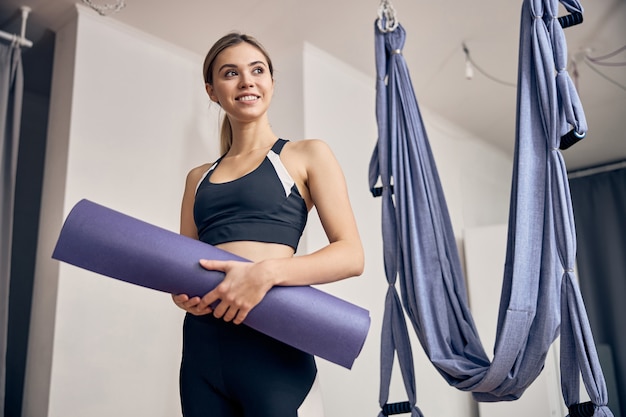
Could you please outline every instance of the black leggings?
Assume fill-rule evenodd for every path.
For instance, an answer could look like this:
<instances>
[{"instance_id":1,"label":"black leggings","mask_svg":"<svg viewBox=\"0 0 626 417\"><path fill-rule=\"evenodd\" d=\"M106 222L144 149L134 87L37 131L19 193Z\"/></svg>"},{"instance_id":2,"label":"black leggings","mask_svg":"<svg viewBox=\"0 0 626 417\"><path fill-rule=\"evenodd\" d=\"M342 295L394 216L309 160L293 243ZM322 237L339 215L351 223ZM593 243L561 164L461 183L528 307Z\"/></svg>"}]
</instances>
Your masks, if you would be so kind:
<instances>
[{"instance_id":1,"label":"black leggings","mask_svg":"<svg viewBox=\"0 0 626 417\"><path fill-rule=\"evenodd\" d=\"M215 318L211 315L199 317L186 314L183 330L183 353L180 374L180 392L183 417L297 417L297 410L307 396L316 376L316 365L312 356L260 333L244 325L235 325Z\"/></svg>"}]
</instances>

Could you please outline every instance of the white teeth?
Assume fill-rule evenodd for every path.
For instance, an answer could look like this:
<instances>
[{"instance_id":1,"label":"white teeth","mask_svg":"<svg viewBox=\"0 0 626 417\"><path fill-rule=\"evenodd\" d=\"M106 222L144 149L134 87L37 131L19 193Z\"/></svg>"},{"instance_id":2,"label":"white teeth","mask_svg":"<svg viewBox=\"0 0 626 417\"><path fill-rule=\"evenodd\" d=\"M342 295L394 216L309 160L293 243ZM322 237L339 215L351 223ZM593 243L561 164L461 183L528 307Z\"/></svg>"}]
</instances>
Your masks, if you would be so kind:
<instances>
[{"instance_id":1,"label":"white teeth","mask_svg":"<svg viewBox=\"0 0 626 417\"><path fill-rule=\"evenodd\" d=\"M256 100L257 98L257 96L256 96L251 95L247 96L240 97L236 100L241 101L249 101Z\"/></svg>"}]
</instances>

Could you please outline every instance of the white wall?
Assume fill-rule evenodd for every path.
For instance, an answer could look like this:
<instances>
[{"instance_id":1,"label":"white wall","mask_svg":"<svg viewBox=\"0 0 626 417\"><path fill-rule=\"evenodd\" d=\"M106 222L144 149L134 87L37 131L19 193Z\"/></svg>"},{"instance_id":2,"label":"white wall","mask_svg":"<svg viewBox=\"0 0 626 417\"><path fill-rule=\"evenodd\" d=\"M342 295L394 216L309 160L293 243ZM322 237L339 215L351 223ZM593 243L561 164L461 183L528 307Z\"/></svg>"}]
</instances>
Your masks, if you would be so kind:
<instances>
[{"instance_id":1,"label":"white wall","mask_svg":"<svg viewBox=\"0 0 626 417\"><path fill-rule=\"evenodd\" d=\"M180 201L186 172L193 166L217 157L217 108L211 106L202 86L201 67L203 58L96 15L80 7L78 15L57 33L57 41L45 178L24 409L24 417L180 415L177 388L182 313L171 303L169 296L105 278L49 259L63 220L76 201L86 198L171 230L177 230ZM291 40L288 49L272 53L278 72L272 123L278 134L295 140L302 136L323 138L331 145L345 171L353 205L366 250L366 271L362 277L330 285L323 288L371 310L372 326L368 340L352 371L319 360L327 417L377 414L380 331L385 284L380 233L380 202L369 195L366 170L376 138L374 111L374 80L310 45ZM466 227L505 221L511 161L487 145L422 109L458 237ZM474 408L469 395L448 387L427 360L414 337L419 405L428 416L471 416ZM312 215L302 248L312 250L326 241ZM397 371L392 384L392 402L406 399Z\"/></svg>"},{"instance_id":2,"label":"white wall","mask_svg":"<svg viewBox=\"0 0 626 417\"><path fill-rule=\"evenodd\" d=\"M376 415L381 409L378 404L380 337L384 298L387 286L382 263L381 215L380 200L371 196L368 183L368 165L377 137L374 109L375 101L374 80L310 44L306 44L304 50L305 136L325 139L331 146L344 170L366 254L365 273L360 277L324 286L325 290L371 310L372 326L364 348L351 372L318 359L327 417ZM504 222L507 217L511 162L508 158L461 130L422 108L424 120L449 206L453 225L457 236L462 236L464 228L485 224ZM470 395L449 387L427 359L413 332L410 328L416 368L418 405L426 416L473 416L476 407ZM306 236L307 247L310 251L326 244L327 240L315 216L310 216ZM392 379L390 402L406 401L406 394L397 366Z\"/></svg>"},{"instance_id":3,"label":"white wall","mask_svg":"<svg viewBox=\"0 0 626 417\"><path fill-rule=\"evenodd\" d=\"M174 231L178 230L179 207L186 173L191 167L216 157L217 149L215 114L204 91L201 72L202 58L102 18L80 7L79 14L58 32L51 108L52 112L46 166L32 332L26 387L24 416L174 416L180 414L177 387L182 312L173 305L169 296L102 277L49 259L63 219L77 201L86 198Z\"/></svg>"}]
</instances>

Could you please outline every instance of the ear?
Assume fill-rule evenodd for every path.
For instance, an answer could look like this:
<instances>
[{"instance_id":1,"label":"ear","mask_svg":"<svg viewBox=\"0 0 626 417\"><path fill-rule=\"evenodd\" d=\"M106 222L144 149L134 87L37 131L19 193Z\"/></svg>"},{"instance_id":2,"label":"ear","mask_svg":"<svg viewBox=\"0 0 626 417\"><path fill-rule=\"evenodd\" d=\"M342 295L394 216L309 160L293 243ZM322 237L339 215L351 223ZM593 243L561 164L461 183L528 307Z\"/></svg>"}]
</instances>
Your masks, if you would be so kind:
<instances>
[{"instance_id":1,"label":"ear","mask_svg":"<svg viewBox=\"0 0 626 417\"><path fill-rule=\"evenodd\" d=\"M219 104L219 101L217 97L211 84L207 83L205 84L205 88L211 100Z\"/></svg>"}]
</instances>

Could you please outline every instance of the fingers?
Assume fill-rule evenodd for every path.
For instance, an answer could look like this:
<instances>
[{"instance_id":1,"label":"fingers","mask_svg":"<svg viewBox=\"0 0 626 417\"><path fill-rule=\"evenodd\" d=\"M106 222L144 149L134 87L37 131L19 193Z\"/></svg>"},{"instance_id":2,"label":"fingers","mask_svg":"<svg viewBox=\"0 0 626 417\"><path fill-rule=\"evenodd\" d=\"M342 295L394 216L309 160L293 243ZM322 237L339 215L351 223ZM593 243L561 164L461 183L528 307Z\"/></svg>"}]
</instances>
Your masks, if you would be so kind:
<instances>
[{"instance_id":1,"label":"fingers","mask_svg":"<svg viewBox=\"0 0 626 417\"><path fill-rule=\"evenodd\" d=\"M240 324L244 321L248 314L248 312L243 312L243 310L239 310L236 316L234 317L233 322L235 324Z\"/></svg>"},{"instance_id":2,"label":"fingers","mask_svg":"<svg viewBox=\"0 0 626 417\"><path fill-rule=\"evenodd\" d=\"M255 305L236 297L229 291L228 287L220 285L203 297L201 304L213 305L216 301L220 300L214 309L213 314L216 318L221 319L227 322L232 322L235 324L241 324Z\"/></svg>"},{"instance_id":3,"label":"fingers","mask_svg":"<svg viewBox=\"0 0 626 417\"><path fill-rule=\"evenodd\" d=\"M236 324L241 324L255 305L262 299L266 291L262 292L255 285L250 285L250 281L246 274L251 264L233 261L225 261L201 259L199 263L203 268L213 271L220 271L226 274L224 280L215 288L206 294L196 303L191 303L191 300L180 299L179 302L185 307L190 308L189 312L193 314L206 314L212 312L216 318Z\"/></svg>"},{"instance_id":4,"label":"fingers","mask_svg":"<svg viewBox=\"0 0 626 417\"><path fill-rule=\"evenodd\" d=\"M189 299L188 295L184 294L172 294L172 299L177 306L183 309L185 309L184 305L188 302L189 302Z\"/></svg>"},{"instance_id":5,"label":"fingers","mask_svg":"<svg viewBox=\"0 0 626 417\"><path fill-rule=\"evenodd\" d=\"M180 308L191 314L198 316L212 313L216 318L221 319L227 322L232 322L235 324L242 324L251 309L248 305L238 305L234 302L220 301L214 311L211 305L218 299L214 292L216 290L206 294L203 298L197 297L190 298L185 294L172 294L172 298L175 304Z\"/></svg>"},{"instance_id":6,"label":"fingers","mask_svg":"<svg viewBox=\"0 0 626 417\"><path fill-rule=\"evenodd\" d=\"M213 314L216 318L220 318L227 322L231 322L231 321L235 324L240 324L244 321L248 314L250 310L249 308L240 308L234 305L229 305L224 302L222 302L217 305Z\"/></svg>"},{"instance_id":7,"label":"fingers","mask_svg":"<svg viewBox=\"0 0 626 417\"><path fill-rule=\"evenodd\" d=\"M236 316L239 309L235 300L220 286L219 286L205 295L202 299L199 304L201 307L213 305L215 302L220 301L215 307L213 314L216 318L225 320L226 321L232 321L235 316Z\"/></svg>"},{"instance_id":8,"label":"fingers","mask_svg":"<svg viewBox=\"0 0 626 417\"><path fill-rule=\"evenodd\" d=\"M196 315L205 315L210 313L213 311L210 306L203 303L201 297L194 297L190 298L185 294L172 294L172 298L175 304L180 308L191 314Z\"/></svg>"},{"instance_id":9,"label":"fingers","mask_svg":"<svg viewBox=\"0 0 626 417\"><path fill-rule=\"evenodd\" d=\"M199 263L202 267L208 270L220 271L225 272L228 266L228 261L210 260L204 259L200 259Z\"/></svg>"}]
</instances>

